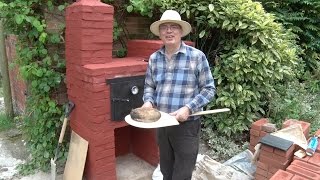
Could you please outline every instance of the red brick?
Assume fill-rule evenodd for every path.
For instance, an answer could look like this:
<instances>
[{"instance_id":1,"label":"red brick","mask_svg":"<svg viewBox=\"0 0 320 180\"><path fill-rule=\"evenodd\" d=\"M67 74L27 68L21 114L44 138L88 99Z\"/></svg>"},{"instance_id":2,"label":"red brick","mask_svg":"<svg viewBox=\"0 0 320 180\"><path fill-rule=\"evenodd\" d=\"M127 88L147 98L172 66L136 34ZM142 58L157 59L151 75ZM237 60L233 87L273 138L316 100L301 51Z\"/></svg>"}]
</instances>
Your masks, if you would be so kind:
<instances>
[{"instance_id":1,"label":"red brick","mask_svg":"<svg viewBox=\"0 0 320 180\"><path fill-rule=\"evenodd\" d=\"M295 174L291 180L305 180L307 179L303 177Z\"/></svg>"},{"instance_id":2,"label":"red brick","mask_svg":"<svg viewBox=\"0 0 320 180\"><path fill-rule=\"evenodd\" d=\"M292 165L299 166L303 168L311 171L316 173L320 175L320 166L317 166L304 161L296 160L295 160L290 164Z\"/></svg>"},{"instance_id":3,"label":"red brick","mask_svg":"<svg viewBox=\"0 0 320 180\"><path fill-rule=\"evenodd\" d=\"M268 171L264 170L260 168L256 168L256 174L258 174L262 176L267 178L268 176Z\"/></svg>"},{"instance_id":4,"label":"red brick","mask_svg":"<svg viewBox=\"0 0 320 180\"><path fill-rule=\"evenodd\" d=\"M263 163L268 164L269 168L272 167L280 169L284 169L283 170L287 168L291 161L289 160L285 161L287 162L282 162L284 163L277 161L279 160L274 159L271 157L266 156L262 155L259 156L259 161L261 161ZM269 170L270 172L270 169Z\"/></svg>"},{"instance_id":5,"label":"red brick","mask_svg":"<svg viewBox=\"0 0 320 180\"><path fill-rule=\"evenodd\" d=\"M261 149L260 154L261 155L263 155L269 157L273 157L273 153L271 152L266 151Z\"/></svg>"},{"instance_id":6,"label":"red brick","mask_svg":"<svg viewBox=\"0 0 320 180\"><path fill-rule=\"evenodd\" d=\"M269 169L268 165L259 161L257 163L257 167L262 169L268 171Z\"/></svg>"},{"instance_id":7,"label":"red brick","mask_svg":"<svg viewBox=\"0 0 320 180\"><path fill-rule=\"evenodd\" d=\"M285 170L279 170L269 179L272 180L290 180L294 175L292 173L284 171Z\"/></svg>"},{"instance_id":8,"label":"red brick","mask_svg":"<svg viewBox=\"0 0 320 180\"><path fill-rule=\"evenodd\" d=\"M275 148L274 153L280 156L286 157L293 156L296 144L295 146L294 144L286 151L285 151Z\"/></svg>"},{"instance_id":9,"label":"red brick","mask_svg":"<svg viewBox=\"0 0 320 180\"><path fill-rule=\"evenodd\" d=\"M260 131L260 137L264 137L265 135L270 134L264 131Z\"/></svg>"},{"instance_id":10,"label":"red brick","mask_svg":"<svg viewBox=\"0 0 320 180\"><path fill-rule=\"evenodd\" d=\"M283 169L281 169L270 166L269 169L270 174L271 173L275 173L279 170L285 170L285 168Z\"/></svg>"},{"instance_id":11,"label":"red brick","mask_svg":"<svg viewBox=\"0 0 320 180\"><path fill-rule=\"evenodd\" d=\"M269 120L265 118L263 118L261 119L256 121L251 125L251 129L255 129L256 130L261 131L262 125L263 125L269 122Z\"/></svg>"},{"instance_id":12,"label":"red brick","mask_svg":"<svg viewBox=\"0 0 320 180\"><path fill-rule=\"evenodd\" d=\"M270 179L275 173L268 172L267 174L267 178Z\"/></svg>"},{"instance_id":13,"label":"red brick","mask_svg":"<svg viewBox=\"0 0 320 180\"><path fill-rule=\"evenodd\" d=\"M320 153L316 153L318 152L314 153L312 157L308 156L309 157L311 157L306 161L309 163L320 167Z\"/></svg>"},{"instance_id":14,"label":"red brick","mask_svg":"<svg viewBox=\"0 0 320 180\"><path fill-rule=\"evenodd\" d=\"M313 172L303 168L299 166L291 165L286 169L288 173L289 171L290 173L299 175L305 178L307 178L315 180L320 180L320 175L317 174Z\"/></svg>"},{"instance_id":15,"label":"red brick","mask_svg":"<svg viewBox=\"0 0 320 180\"><path fill-rule=\"evenodd\" d=\"M250 145L255 146L257 145L261 138L260 137L252 136L251 134L250 139Z\"/></svg>"},{"instance_id":16,"label":"red brick","mask_svg":"<svg viewBox=\"0 0 320 180\"><path fill-rule=\"evenodd\" d=\"M268 145L262 144L261 149L265 151L273 153L273 152L275 148L273 147Z\"/></svg>"},{"instance_id":17,"label":"red brick","mask_svg":"<svg viewBox=\"0 0 320 180\"><path fill-rule=\"evenodd\" d=\"M260 133L260 131L258 131L260 130L250 129L250 135L252 135L258 137L259 137Z\"/></svg>"},{"instance_id":18,"label":"red brick","mask_svg":"<svg viewBox=\"0 0 320 180\"><path fill-rule=\"evenodd\" d=\"M268 178L260 175L259 174L255 174L255 180L268 180Z\"/></svg>"},{"instance_id":19,"label":"red brick","mask_svg":"<svg viewBox=\"0 0 320 180\"><path fill-rule=\"evenodd\" d=\"M287 161L287 160L292 161L293 159L293 153L292 156L284 157L285 156L280 156L276 154L274 154L272 155L273 159L275 159L280 162L283 163Z\"/></svg>"}]
</instances>

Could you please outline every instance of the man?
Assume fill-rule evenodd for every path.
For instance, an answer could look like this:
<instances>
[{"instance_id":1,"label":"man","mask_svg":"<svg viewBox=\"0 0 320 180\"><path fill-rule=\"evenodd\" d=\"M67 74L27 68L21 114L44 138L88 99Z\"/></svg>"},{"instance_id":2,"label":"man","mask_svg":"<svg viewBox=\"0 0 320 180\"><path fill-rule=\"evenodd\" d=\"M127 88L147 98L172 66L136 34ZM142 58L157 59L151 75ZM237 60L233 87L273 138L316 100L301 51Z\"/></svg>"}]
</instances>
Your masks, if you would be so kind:
<instances>
[{"instance_id":1,"label":"man","mask_svg":"<svg viewBox=\"0 0 320 180\"><path fill-rule=\"evenodd\" d=\"M152 107L164 112L166 112L175 117L181 123L177 126L163 127L157 129L157 139L159 147L160 157L160 168L165 180L190 180L194 169L198 153L201 124L199 116L193 117L188 116L194 112L201 111L203 107L213 99L215 91L214 81L210 69L209 64L204 53L197 49L187 45L180 39L191 32L191 26L188 22L181 20L179 13L173 10L166 10L163 14L160 20L153 23L150 27L151 32L159 37L163 42L164 46L150 56L149 62L146 74L144 93L143 97L144 103L142 107Z\"/></svg>"}]
</instances>

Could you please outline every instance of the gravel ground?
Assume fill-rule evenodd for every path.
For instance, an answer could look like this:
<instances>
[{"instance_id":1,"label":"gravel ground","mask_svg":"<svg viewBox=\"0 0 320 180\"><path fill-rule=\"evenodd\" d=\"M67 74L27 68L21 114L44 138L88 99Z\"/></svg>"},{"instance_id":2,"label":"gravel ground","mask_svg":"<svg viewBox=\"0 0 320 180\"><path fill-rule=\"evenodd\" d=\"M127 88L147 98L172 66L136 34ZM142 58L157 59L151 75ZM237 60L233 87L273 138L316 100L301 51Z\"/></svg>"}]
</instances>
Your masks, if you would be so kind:
<instances>
[{"instance_id":1,"label":"gravel ground","mask_svg":"<svg viewBox=\"0 0 320 180\"><path fill-rule=\"evenodd\" d=\"M8 130L0 132L0 180L50 180L50 173L38 172L34 174L26 176L22 176L18 175L18 172L16 168L19 164L24 163L29 156L29 154L25 146L25 141L23 140L21 131L18 129L13 128L13 129ZM3 97L0 97L0 112L4 112L4 101ZM62 180L61 176L57 177Z\"/></svg>"}]
</instances>

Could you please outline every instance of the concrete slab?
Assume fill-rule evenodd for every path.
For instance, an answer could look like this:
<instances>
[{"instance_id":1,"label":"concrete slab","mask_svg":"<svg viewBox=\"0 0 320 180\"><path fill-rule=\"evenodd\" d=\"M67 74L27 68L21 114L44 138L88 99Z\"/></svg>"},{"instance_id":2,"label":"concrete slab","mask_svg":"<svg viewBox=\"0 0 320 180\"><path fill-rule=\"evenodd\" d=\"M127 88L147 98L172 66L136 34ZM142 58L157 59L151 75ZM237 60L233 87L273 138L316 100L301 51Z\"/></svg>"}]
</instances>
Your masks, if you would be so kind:
<instances>
[{"instance_id":1,"label":"concrete slab","mask_svg":"<svg viewBox=\"0 0 320 180\"><path fill-rule=\"evenodd\" d=\"M126 155L117 157L116 162L116 164L117 180L151 180L152 178L153 171L157 168L153 166L131 153Z\"/></svg>"}]
</instances>

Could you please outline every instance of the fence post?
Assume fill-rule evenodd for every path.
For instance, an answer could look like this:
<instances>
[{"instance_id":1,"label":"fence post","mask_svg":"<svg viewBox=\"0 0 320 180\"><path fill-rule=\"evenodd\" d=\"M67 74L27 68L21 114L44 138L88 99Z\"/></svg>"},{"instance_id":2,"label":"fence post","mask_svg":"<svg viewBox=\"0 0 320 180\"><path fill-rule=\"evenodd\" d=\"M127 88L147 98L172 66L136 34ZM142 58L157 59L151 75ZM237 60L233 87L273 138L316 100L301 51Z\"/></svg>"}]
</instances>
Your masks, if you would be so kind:
<instances>
[{"instance_id":1,"label":"fence post","mask_svg":"<svg viewBox=\"0 0 320 180\"><path fill-rule=\"evenodd\" d=\"M8 64L6 51L5 44L5 38L3 24L3 19L0 19L0 62L1 73L2 77L3 89L4 100L6 117L13 118L14 113L13 110L12 96L11 91L9 73L8 68Z\"/></svg>"}]
</instances>

